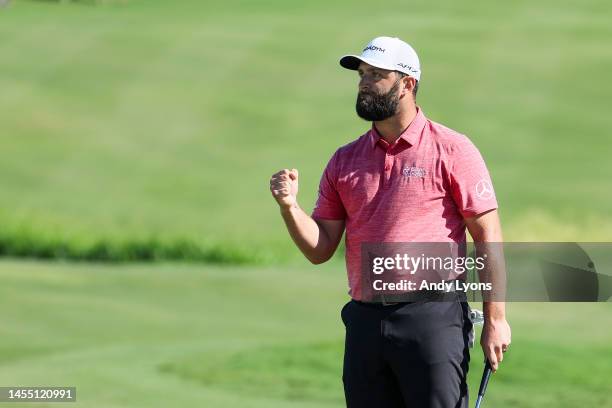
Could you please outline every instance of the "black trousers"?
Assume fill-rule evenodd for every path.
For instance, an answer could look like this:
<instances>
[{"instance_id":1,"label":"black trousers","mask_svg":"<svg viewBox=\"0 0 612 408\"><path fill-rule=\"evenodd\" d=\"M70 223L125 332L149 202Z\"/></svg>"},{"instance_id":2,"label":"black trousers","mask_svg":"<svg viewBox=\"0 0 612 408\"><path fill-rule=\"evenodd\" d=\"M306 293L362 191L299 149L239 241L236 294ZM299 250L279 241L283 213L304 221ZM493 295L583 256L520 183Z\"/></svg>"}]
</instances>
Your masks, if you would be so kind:
<instances>
[{"instance_id":1,"label":"black trousers","mask_svg":"<svg viewBox=\"0 0 612 408\"><path fill-rule=\"evenodd\" d=\"M343 308L341 314L346 330L343 379L347 408L468 408L468 393L466 380L469 361L468 335L472 328L468 303L461 301L457 293L457 301L423 301L387 306L350 301Z\"/></svg>"}]
</instances>

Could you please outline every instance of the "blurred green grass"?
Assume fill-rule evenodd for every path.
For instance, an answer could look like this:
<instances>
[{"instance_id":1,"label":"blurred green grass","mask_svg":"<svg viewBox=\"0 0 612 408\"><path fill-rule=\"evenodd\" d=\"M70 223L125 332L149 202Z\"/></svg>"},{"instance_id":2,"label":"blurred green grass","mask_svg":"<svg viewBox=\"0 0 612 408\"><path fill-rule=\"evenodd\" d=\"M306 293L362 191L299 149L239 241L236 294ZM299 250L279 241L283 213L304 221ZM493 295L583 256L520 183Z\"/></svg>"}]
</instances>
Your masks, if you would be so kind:
<instances>
[{"instance_id":1,"label":"blurred green grass","mask_svg":"<svg viewBox=\"0 0 612 408\"><path fill-rule=\"evenodd\" d=\"M430 118L467 134L480 147L495 181L506 240L609 240L612 236L612 218L609 213L612 139L608 137L611 119L606 113L612 86L607 77L612 65L610 3L598 0L573 3L549 1L500 3L443 1L438 3L389 1L381 8L365 2L291 2L259 1L130 1L91 6L69 3L18 1L3 9L0 30L0 119L3 131L0 140L0 221L5 236L14 242L28 233L26 241L50 240L58 247L89 248L100 242L117 247L129 242L187 242L204 252L219 248L242 247L244 256L279 261L301 257L287 236L267 186L271 173L288 166L300 169L300 203L308 212L314 204L319 175L335 148L361 135L369 127L353 113L357 77L339 67L336 60L344 53L356 51L375 34L397 35L412 43L420 54L424 72L418 101Z\"/></svg>"},{"instance_id":2,"label":"blurred green grass","mask_svg":"<svg viewBox=\"0 0 612 408\"><path fill-rule=\"evenodd\" d=\"M76 385L78 405L106 408L189 406L222 407L340 407L344 405L341 377L343 329L339 311L346 299L343 265L338 261L318 267L306 265L291 268L190 265L169 263L116 265L2 261L0 265L0 308L3 318L0 330L0 385ZM566 408L581 406L612 407L608 381L612 373L612 312L610 303L508 303L508 317L513 329L513 342L500 371L493 376L486 398L486 406L525 407L552 406ZM472 402L482 373L482 351L473 348L469 376ZM6 407L71 406L75 404L18 404Z\"/></svg>"}]
</instances>

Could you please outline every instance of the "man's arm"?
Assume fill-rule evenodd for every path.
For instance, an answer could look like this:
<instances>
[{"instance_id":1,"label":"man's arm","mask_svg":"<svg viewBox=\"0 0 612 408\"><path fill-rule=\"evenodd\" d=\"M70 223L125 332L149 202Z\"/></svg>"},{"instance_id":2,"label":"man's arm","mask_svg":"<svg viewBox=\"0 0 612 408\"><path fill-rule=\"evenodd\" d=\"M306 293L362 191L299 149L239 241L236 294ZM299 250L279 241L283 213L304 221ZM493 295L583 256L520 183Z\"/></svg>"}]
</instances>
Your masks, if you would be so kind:
<instances>
[{"instance_id":1,"label":"man's arm","mask_svg":"<svg viewBox=\"0 0 612 408\"><path fill-rule=\"evenodd\" d=\"M298 183L298 172L295 168L291 170L285 169L274 174L270 180L270 189L273 196L279 205L281 214L287 227L289 233L296 245L309 261L316 265L325 262L331 258L336 250L342 236L345 224L344 220L333 220L313 219L302 210L297 203Z\"/></svg>"},{"instance_id":2,"label":"man's arm","mask_svg":"<svg viewBox=\"0 0 612 408\"><path fill-rule=\"evenodd\" d=\"M488 255L486 277L480 281L490 282L495 293L489 301L485 300L492 295L483 293L483 308L485 321L481 338L481 344L485 356L490 362L494 371L498 370L499 364L503 359L503 353L511 343L511 330L506 320L505 309L505 265L503 257L503 251L502 244L503 240L500 222L497 210L493 210L465 219L466 226L480 253L484 252Z\"/></svg>"}]
</instances>

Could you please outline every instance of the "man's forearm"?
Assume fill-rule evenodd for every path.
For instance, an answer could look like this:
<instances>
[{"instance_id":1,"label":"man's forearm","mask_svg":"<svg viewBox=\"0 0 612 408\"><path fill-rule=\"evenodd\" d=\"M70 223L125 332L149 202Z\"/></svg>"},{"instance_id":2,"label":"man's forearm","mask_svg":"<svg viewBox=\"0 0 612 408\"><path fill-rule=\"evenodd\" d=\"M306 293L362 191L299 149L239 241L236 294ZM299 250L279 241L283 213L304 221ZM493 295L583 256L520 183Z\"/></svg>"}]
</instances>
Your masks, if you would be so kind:
<instances>
[{"instance_id":1,"label":"man's forearm","mask_svg":"<svg viewBox=\"0 0 612 408\"><path fill-rule=\"evenodd\" d=\"M486 358L491 364L494 371L498 369L500 363L503 359L503 354L511 342L511 331L506 319L505 307L506 293L506 275L503 245L503 239L498 215L496 209L478 216L466 219L466 224L474 241L477 256L486 258L485 267L479 270L479 277L481 282L490 284L490 291L482 290L484 317L485 321L480 341Z\"/></svg>"},{"instance_id":2,"label":"man's forearm","mask_svg":"<svg viewBox=\"0 0 612 408\"><path fill-rule=\"evenodd\" d=\"M490 284L491 290L488 291L482 290L483 302L483 309L485 320L496 320L505 319L506 281L505 259L504 258L503 243L499 242L476 242L475 245L479 257L486 257L485 268L480 271L479 276L480 281Z\"/></svg>"},{"instance_id":3,"label":"man's forearm","mask_svg":"<svg viewBox=\"0 0 612 408\"><path fill-rule=\"evenodd\" d=\"M483 291L483 302L484 322L483 331L481 337L481 343L485 356L490 363L494 371L498 369L500 364L503 359L503 354L507 349L511 340L511 331L506 319L505 303L506 293L506 285L505 264L503 252L503 244L500 242L491 242L489 243L476 243L477 248L480 249L480 255L485 254L487 257L486 268L480 272L481 282L486 282L491 284L491 291Z\"/></svg>"},{"instance_id":4,"label":"man's forearm","mask_svg":"<svg viewBox=\"0 0 612 408\"><path fill-rule=\"evenodd\" d=\"M309 261L315 264L323 263L330 258L334 250L330 250L330 241L325 232L314 220L301 209L297 203L289 207L280 209L280 211L289 233L296 245Z\"/></svg>"},{"instance_id":5,"label":"man's forearm","mask_svg":"<svg viewBox=\"0 0 612 408\"><path fill-rule=\"evenodd\" d=\"M505 302L489 301L484 301L483 304L484 319L489 322L503 320L506 318L505 309Z\"/></svg>"}]
</instances>

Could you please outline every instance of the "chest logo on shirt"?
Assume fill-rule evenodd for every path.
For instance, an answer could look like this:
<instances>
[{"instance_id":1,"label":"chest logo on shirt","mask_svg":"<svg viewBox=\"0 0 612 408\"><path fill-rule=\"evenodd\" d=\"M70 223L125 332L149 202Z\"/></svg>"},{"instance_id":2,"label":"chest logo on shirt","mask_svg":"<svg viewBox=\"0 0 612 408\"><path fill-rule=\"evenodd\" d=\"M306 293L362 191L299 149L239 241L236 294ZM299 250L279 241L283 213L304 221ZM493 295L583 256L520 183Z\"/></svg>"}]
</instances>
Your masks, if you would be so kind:
<instances>
[{"instance_id":1,"label":"chest logo on shirt","mask_svg":"<svg viewBox=\"0 0 612 408\"><path fill-rule=\"evenodd\" d=\"M476 190L476 194L478 198L483 200L487 200L493 197L493 189L491 185L487 180L483 179L482 179L476 184L475 188Z\"/></svg>"},{"instance_id":2,"label":"chest logo on shirt","mask_svg":"<svg viewBox=\"0 0 612 408\"><path fill-rule=\"evenodd\" d=\"M418 167L404 167L402 171L403 175L407 177L414 177L423 178L425 177L427 173L425 169Z\"/></svg>"}]
</instances>

